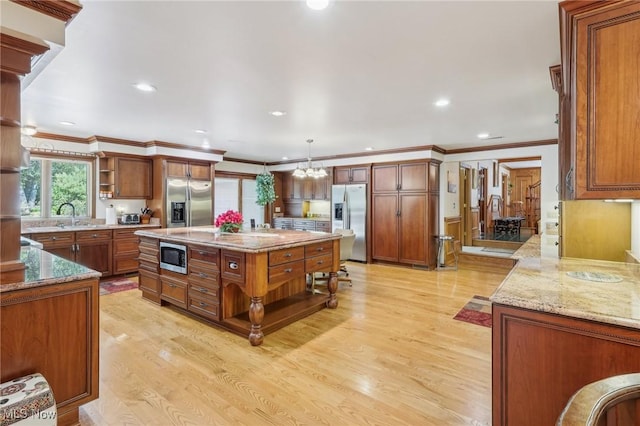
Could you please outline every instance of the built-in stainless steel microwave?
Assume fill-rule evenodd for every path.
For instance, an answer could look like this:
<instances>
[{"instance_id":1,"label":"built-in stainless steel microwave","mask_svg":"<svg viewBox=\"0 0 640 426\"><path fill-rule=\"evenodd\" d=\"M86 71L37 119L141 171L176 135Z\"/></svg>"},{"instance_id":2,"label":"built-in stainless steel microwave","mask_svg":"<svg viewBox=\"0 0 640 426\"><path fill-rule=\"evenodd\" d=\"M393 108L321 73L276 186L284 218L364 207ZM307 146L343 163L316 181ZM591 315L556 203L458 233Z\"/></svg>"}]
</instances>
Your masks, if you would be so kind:
<instances>
[{"instance_id":1,"label":"built-in stainless steel microwave","mask_svg":"<svg viewBox=\"0 0 640 426\"><path fill-rule=\"evenodd\" d=\"M187 250L186 246L166 242L160 241L160 268L183 274L187 274Z\"/></svg>"}]
</instances>

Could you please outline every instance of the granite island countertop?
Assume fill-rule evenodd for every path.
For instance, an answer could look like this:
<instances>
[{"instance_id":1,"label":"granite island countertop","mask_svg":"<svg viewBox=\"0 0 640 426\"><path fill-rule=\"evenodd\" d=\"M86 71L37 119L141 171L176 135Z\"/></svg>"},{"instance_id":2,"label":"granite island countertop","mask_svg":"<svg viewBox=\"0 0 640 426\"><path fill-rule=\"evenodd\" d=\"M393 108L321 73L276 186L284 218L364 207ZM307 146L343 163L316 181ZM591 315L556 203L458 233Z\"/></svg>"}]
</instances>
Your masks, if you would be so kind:
<instances>
[{"instance_id":1,"label":"granite island countertop","mask_svg":"<svg viewBox=\"0 0 640 426\"><path fill-rule=\"evenodd\" d=\"M490 298L493 303L588 320L640 329L640 264L593 260L589 259L527 257L526 254L536 250L532 245L519 254L519 261Z\"/></svg>"},{"instance_id":2,"label":"granite island countertop","mask_svg":"<svg viewBox=\"0 0 640 426\"><path fill-rule=\"evenodd\" d=\"M10 291L56 284L100 277L101 273L93 270L81 265L34 247L21 247L20 260L25 263L25 281L16 283L9 283L0 285L0 293Z\"/></svg>"},{"instance_id":3,"label":"granite island countertop","mask_svg":"<svg viewBox=\"0 0 640 426\"><path fill-rule=\"evenodd\" d=\"M201 226L199 227L177 228L166 228L151 230L139 230L135 232L136 235L169 241L196 244L220 248L227 248L245 252L255 253L306 245L310 243L341 239L343 234L330 233L315 231L304 231L273 229L262 229L250 232L228 233L220 233L216 227L210 226Z\"/></svg>"}]
</instances>

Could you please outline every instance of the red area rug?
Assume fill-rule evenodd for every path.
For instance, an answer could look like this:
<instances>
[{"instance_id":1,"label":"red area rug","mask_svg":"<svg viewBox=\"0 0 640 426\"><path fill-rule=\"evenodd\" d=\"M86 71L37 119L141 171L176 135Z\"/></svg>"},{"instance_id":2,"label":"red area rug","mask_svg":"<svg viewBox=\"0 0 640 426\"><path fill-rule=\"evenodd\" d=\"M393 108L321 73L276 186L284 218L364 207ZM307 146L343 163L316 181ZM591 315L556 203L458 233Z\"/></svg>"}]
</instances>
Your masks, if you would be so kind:
<instances>
[{"instance_id":1,"label":"red area rug","mask_svg":"<svg viewBox=\"0 0 640 426\"><path fill-rule=\"evenodd\" d=\"M105 295L134 289L138 289L138 277L132 277L130 278L120 278L99 283L100 289L100 295Z\"/></svg>"},{"instance_id":2,"label":"red area rug","mask_svg":"<svg viewBox=\"0 0 640 426\"><path fill-rule=\"evenodd\" d=\"M487 297L475 295L454 317L454 319L491 328L492 324L491 303Z\"/></svg>"}]
</instances>

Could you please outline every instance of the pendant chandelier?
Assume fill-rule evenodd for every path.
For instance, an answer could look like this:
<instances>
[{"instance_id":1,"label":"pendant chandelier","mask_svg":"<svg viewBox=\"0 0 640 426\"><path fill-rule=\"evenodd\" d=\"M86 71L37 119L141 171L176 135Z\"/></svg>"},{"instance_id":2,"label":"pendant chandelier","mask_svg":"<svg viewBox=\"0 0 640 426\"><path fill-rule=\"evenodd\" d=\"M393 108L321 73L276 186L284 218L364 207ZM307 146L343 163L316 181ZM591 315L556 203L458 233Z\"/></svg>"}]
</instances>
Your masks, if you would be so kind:
<instances>
[{"instance_id":1,"label":"pendant chandelier","mask_svg":"<svg viewBox=\"0 0 640 426\"><path fill-rule=\"evenodd\" d=\"M312 165L310 150L311 143L313 143L313 139L308 139L307 141L309 148L309 153L307 159L307 165L306 169L301 168L299 164L293 173L293 177L304 178L315 178L317 179L327 177L328 175L325 169L322 167L315 169Z\"/></svg>"}]
</instances>

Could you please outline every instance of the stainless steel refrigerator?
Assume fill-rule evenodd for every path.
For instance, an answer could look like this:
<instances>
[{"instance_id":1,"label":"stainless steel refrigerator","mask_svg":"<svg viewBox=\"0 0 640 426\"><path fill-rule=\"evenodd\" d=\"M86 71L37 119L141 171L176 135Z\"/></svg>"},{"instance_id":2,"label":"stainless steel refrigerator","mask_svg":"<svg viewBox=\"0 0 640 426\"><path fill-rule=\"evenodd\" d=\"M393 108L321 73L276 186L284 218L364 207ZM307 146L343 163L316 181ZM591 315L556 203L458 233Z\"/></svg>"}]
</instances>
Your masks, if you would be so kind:
<instances>
[{"instance_id":1,"label":"stainless steel refrigerator","mask_svg":"<svg viewBox=\"0 0 640 426\"><path fill-rule=\"evenodd\" d=\"M352 252L351 260L366 262L366 238L367 240L366 230L367 188L365 184L348 184L346 185L332 185L332 229L340 228L343 229L352 229L356 236Z\"/></svg>"},{"instance_id":2,"label":"stainless steel refrigerator","mask_svg":"<svg viewBox=\"0 0 640 426\"><path fill-rule=\"evenodd\" d=\"M166 199L167 219L166 227L170 228L175 227L184 227L208 225L212 225L212 183L208 181L183 178L172 178L167 180L166 185L167 195Z\"/></svg>"}]
</instances>

